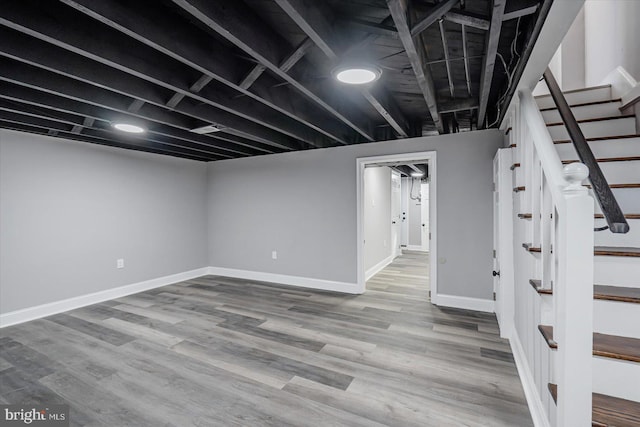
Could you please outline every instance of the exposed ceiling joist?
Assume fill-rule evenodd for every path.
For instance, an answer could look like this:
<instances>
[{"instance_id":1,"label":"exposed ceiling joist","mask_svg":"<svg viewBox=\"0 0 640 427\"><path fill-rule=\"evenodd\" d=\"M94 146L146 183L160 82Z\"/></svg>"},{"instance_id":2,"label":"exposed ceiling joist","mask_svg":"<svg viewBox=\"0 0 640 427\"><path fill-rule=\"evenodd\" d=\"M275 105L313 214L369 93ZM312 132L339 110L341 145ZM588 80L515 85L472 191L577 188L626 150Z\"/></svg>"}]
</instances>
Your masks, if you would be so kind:
<instances>
[{"instance_id":1,"label":"exposed ceiling joist","mask_svg":"<svg viewBox=\"0 0 640 427\"><path fill-rule=\"evenodd\" d=\"M478 100L475 98L460 98L455 100L444 101L439 103L440 111L442 113L448 113L467 110L476 109L478 108Z\"/></svg>"},{"instance_id":2,"label":"exposed ceiling joist","mask_svg":"<svg viewBox=\"0 0 640 427\"><path fill-rule=\"evenodd\" d=\"M91 61L82 60L81 56L101 63L126 74L119 76L119 80L107 83L104 87L121 84L120 80L137 81L128 85L134 88L141 86L136 79L142 79L171 91L180 92L197 102L197 108L190 108L206 115L210 123L219 123L226 127L256 137L273 145L293 149L299 149L299 143L292 138L312 144L316 141L307 129L267 110L259 114L253 109L240 109L238 103L234 109L227 104L232 101L225 99L219 91L207 90L199 94L191 93L188 85L175 78L176 71L168 67L158 67L154 64L160 60L145 59L143 51L131 52L119 48L113 40L117 35L98 31L92 39L88 39L70 28L66 29L60 35L59 23L46 22L46 16L30 17L27 9L22 9L13 2L11 22L0 18L0 22L15 29L60 47L75 54L69 56L71 62L67 66L69 74L82 73L88 74L87 69L99 65ZM36 43L34 39L22 37L19 45L13 48L23 49L27 46L33 47L34 51L15 53L15 57L31 56L38 59L48 56L46 46ZM20 37L14 33L0 38L3 51L11 49L10 37ZM110 72L102 70L95 78L101 78ZM189 103L182 102L176 109L188 108ZM8 33L7 29L0 29L4 33ZM156 90L149 86L149 92ZM137 96L132 97L142 99Z\"/></svg>"},{"instance_id":3,"label":"exposed ceiling joist","mask_svg":"<svg viewBox=\"0 0 640 427\"><path fill-rule=\"evenodd\" d=\"M338 111L337 107L331 105L317 93L311 90L292 76L280 69L281 47L288 45L276 33L264 25L262 21L249 10L240 10L239 3L225 0L213 2L202 0L173 0L173 2L211 29L250 55L313 102L370 141L374 140L370 123L354 119L352 114L348 117ZM332 90L328 87L324 88L328 91Z\"/></svg>"},{"instance_id":4,"label":"exposed ceiling joist","mask_svg":"<svg viewBox=\"0 0 640 427\"><path fill-rule=\"evenodd\" d=\"M396 28L392 26L374 22L358 19L350 19L344 21L350 25L354 28L365 32L371 34L376 34L378 35L396 39L399 37Z\"/></svg>"},{"instance_id":5,"label":"exposed ceiling joist","mask_svg":"<svg viewBox=\"0 0 640 427\"><path fill-rule=\"evenodd\" d=\"M46 73L40 76L24 66L11 68L1 61L4 72L0 79L11 83L1 83L0 96L34 105L44 106L53 109L102 120L131 119L135 120L142 119L153 123L148 127L150 131L158 131L169 136L196 142L234 152L248 154L260 152L276 152L280 150L262 143L221 133L202 139L194 139L193 134L186 134L195 124L203 122L187 121L187 116L181 119L163 109L148 103L136 113L129 112L127 108L127 99L78 82L67 81L62 77Z\"/></svg>"},{"instance_id":6,"label":"exposed ceiling joist","mask_svg":"<svg viewBox=\"0 0 640 427\"><path fill-rule=\"evenodd\" d=\"M274 0L289 16L325 54L331 61L338 62L344 51L344 47L337 39L336 32L323 12L316 4L306 3L302 0ZM400 137L408 137L410 133L408 122L391 96L387 92L379 81L373 90L363 86L359 90L365 98L395 131Z\"/></svg>"},{"instance_id":7,"label":"exposed ceiling joist","mask_svg":"<svg viewBox=\"0 0 640 427\"><path fill-rule=\"evenodd\" d=\"M460 1L458 0L444 0L436 5L433 9L431 9L428 15L416 23L411 29L411 36L415 37L421 33L445 15L452 7Z\"/></svg>"},{"instance_id":8,"label":"exposed ceiling joist","mask_svg":"<svg viewBox=\"0 0 640 427\"><path fill-rule=\"evenodd\" d=\"M105 129L85 129L83 135L101 139L107 141L116 138L126 139L139 145L144 145L159 151L186 156L203 160L218 160L222 158L210 153L204 153L167 143L161 143L151 139L147 136L143 137L137 136L128 136L124 138L118 136L114 136L113 132ZM59 132L64 132L68 134L77 135L71 131L72 125L50 118L41 118L35 117L24 112L16 113L3 110L0 110L0 120L25 125L32 125Z\"/></svg>"},{"instance_id":9,"label":"exposed ceiling joist","mask_svg":"<svg viewBox=\"0 0 640 427\"><path fill-rule=\"evenodd\" d=\"M426 56L423 45L417 46L416 45L410 29L411 15L414 13L409 9L408 0L387 0L387 3L401 40L412 66L413 70L430 113L432 119L439 133L444 133L443 125L438 111L434 83L429 69L426 64Z\"/></svg>"},{"instance_id":10,"label":"exposed ceiling joist","mask_svg":"<svg viewBox=\"0 0 640 427\"><path fill-rule=\"evenodd\" d=\"M483 60L483 64L480 85L478 120L478 126L483 126L484 124L493 76L503 19L506 2L506 0L494 0L492 9L491 24L486 40L486 55Z\"/></svg>"},{"instance_id":11,"label":"exposed ceiling joist","mask_svg":"<svg viewBox=\"0 0 640 427\"><path fill-rule=\"evenodd\" d=\"M21 120L6 120L0 119L0 128L36 134L63 137L67 139L120 148L124 148L139 151L157 154L163 154L193 160L205 162L215 160L215 157L198 156L176 152L172 150L157 146L152 143L133 143L121 137L112 137L106 138L103 136L95 135L75 134L69 131L63 130L57 130L48 126L56 126L64 128L66 126L52 122L44 122L32 123L30 119L27 124Z\"/></svg>"},{"instance_id":12,"label":"exposed ceiling joist","mask_svg":"<svg viewBox=\"0 0 640 427\"><path fill-rule=\"evenodd\" d=\"M345 134L349 132L347 127L336 126L334 122L325 119L323 115L315 113L312 109L293 108L290 101L291 91L285 87L274 89L268 85L255 85L251 91L241 87L239 83L241 70L246 66L243 61L239 60L233 51L222 45L216 45L215 50L216 54L212 56L210 43L214 41L195 34L190 27L177 20L146 8L143 13L135 13L140 9L130 9L144 7L135 2L131 2L126 5L112 1L72 0L61 0L70 6L130 37L198 71L227 86L216 85L216 92L222 95L218 102L231 109L240 108L237 104L242 103L229 88L239 92L251 99L260 103L303 124L333 140L345 143ZM189 95L188 90L182 94ZM271 111L270 116L276 115Z\"/></svg>"},{"instance_id":13,"label":"exposed ceiling joist","mask_svg":"<svg viewBox=\"0 0 640 427\"><path fill-rule=\"evenodd\" d=\"M312 40L307 37L294 51L281 62L279 67L283 72L287 72L301 59L302 59L307 52L314 44ZM254 68L243 79L239 85L247 90L262 74L266 70L266 66L257 63Z\"/></svg>"},{"instance_id":14,"label":"exposed ceiling joist","mask_svg":"<svg viewBox=\"0 0 640 427\"><path fill-rule=\"evenodd\" d=\"M68 126L72 126L71 133L80 133L74 131L76 127L80 127L84 129L84 134L98 135L102 135L106 138L112 138L118 136L118 132L108 125L94 126L91 118L91 125L89 125L86 117L84 120L76 116L51 110L47 110L40 108L26 107L22 106L20 110L10 106L4 101L0 101L0 110L14 115L14 117L23 116L28 116L36 118L44 123L44 121L54 121ZM198 146L197 144L186 144L158 134L152 133L147 135L134 137L140 140L146 140L158 144L158 147L167 149L178 153L182 153L204 157L221 159L235 157L219 151L214 148Z\"/></svg>"},{"instance_id":15,"label":"exposed ceiling joist","mask_svg":"<svg viewBox=\"0 0 640 427\"><path fill-rule=\"evenodd\" d=\"M79 124L74 125L73 130L72 128L72 133L77 133L79 134L82 130L83 128L87 128L92 127L95 121L96 120L90 117L85 117L83 122L82 125L77 125Z\"/></svg>"},{"instance_id":16,"label":"exposed ceiling joist","mask_svg":"<svg viewBox=\"0 0 640 427\"><path fill-rule=\"evenodd\" d=\"M460 10L453 9L448 12L444 15L444 20L475 28L482 30L488 30L490 25L489 20L481 16L475 14Z\"/></svg>"},{"instance_id":17,"label":"exposed ceiling joist","mask_svg":"<svg viewBox=\"0 0 640 427\"><path fill-rule=\"evenodd\" d=\"M507 21L513 19L519 18L525 16L530 15L534 13L538 10L538 5L536 4L531 6L509 12L506 12L503 16L503 21Z\"/></svg>"}]
</instances>

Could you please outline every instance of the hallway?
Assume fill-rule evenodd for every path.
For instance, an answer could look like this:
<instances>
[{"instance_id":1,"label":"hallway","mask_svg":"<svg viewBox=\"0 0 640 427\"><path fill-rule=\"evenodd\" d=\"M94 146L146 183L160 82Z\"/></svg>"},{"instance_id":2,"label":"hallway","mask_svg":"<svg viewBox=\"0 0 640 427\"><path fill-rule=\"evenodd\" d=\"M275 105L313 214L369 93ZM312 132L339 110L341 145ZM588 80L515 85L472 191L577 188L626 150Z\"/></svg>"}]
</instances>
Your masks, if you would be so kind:
<instances>
[{"instance_id":1,"label":"hallway","mask_svg":"<svg viewBox=\"0 0 640 427\"><path fill-rule=\"evenodd\" d=\"M215 276L207 276L3 329L0 333L0 403L70 403L72 425L259 426L341 425L358 426L531 426L530 417L508 344L498 337L494 315L431 306L423 280L426 276L426 257L408 253L398 259L370 281L365 295L344 295Z\"/></svg>"}]
</instances>

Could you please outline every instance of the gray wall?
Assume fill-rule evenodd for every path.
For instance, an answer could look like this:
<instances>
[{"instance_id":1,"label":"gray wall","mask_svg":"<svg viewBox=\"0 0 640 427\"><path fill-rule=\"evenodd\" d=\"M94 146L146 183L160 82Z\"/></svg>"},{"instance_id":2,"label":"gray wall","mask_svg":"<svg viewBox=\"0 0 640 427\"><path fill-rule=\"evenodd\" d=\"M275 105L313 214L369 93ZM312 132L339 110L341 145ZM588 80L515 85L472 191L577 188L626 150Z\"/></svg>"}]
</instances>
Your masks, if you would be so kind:
<instances>
[{"instance_id":1,"label":"gray wall","mask_svg":"<svg viewBox=\"0 0 640 427\"><path fill-rule=\"evenodd\" d=\"M2 313L82 295L207 266L206 164L193 161L14 132L0 129L0 274L0 309ZM116 269L117 258L125 258L125 269Z\"/></svg>"},{"instance_id":2,"label":"gray wall","mask_svg":"<svg viewBox=\"0 0 640 427\"><path fill-rule=\"evenodd\" d=\"M624 67L636 80L640 81L640 32L640 0L590 0L585 3L584 9L585 17L585 58L586 82L587 86L600 84L605 77L618 66Z\"/></svg>"},{"instance_id":3,"label":"gray wall","mask_svg":"<svg viewBox=\"0 0 640 427\"><path fill-rule=\"evenodd\" d=\"M365 169L364 180L364 203L363 207L365 240L364 251L364 259L365 271L369 269L389 257L392 251L391 234L391 168L386 167L371 167Z\"/></svg>"},{"instance_id":4,"label":"gray wall","mask_svg":"<svg viewBox=\"0 0 640 427\"><path fill-rule=\"evenodd\" d=\"M421 201L419 200L413 200L421 194L421 179L410 177L406 179L408 202L408 210L407 214L408 226L408 245L415 246L421 246L422 242L422 234Z\"/></svg>"},{"instance_id":5,"label":"gray wall","mask_svg":"<svg viewBox=\"0 0 640 427\"><path fill-rule=\"evenodd\" d=\"M438 284L440 293L452 295L491 299L492 291L492 159L504 140L500 131L491 130L386 142L221 161L209 164L209 265L213 266L353 283L357 281L356 252L356 158L361 157L433 150L437 151L438 189ZM271 260L271 250L278 250L278 260Z\"/></svg>"}]
</instances>

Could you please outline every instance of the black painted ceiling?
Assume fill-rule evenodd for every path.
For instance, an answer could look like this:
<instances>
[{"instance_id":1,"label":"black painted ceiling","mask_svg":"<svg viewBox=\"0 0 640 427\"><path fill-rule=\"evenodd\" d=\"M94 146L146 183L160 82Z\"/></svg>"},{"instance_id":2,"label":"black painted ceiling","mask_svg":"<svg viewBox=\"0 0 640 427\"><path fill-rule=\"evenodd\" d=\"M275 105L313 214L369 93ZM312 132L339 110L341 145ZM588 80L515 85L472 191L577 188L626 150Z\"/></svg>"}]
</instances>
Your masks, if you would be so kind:
<instances>
[{"instance_id":1,"label":"black painted ceiling","mask_svg":"<svg viewBox=\"0 0 640 427\"><path fill-rule=\"evenodd\" d=\"M469 130L495 126L502 106L508 102L508 89L516 84L516 69L523 66L534 26L543 19L543 0L330 0L324 1L298 0L49 0L4 0L0 9L0 127L205 161ZM366 87L347 86L334 80L331 71L345 62L370 62L382 70L381 79ZM141 125L148 131L140 136L125 135L111 126L119 120ZM219 131L198 135L190 130L213 124Z\"/></svg>"}]
</instances>

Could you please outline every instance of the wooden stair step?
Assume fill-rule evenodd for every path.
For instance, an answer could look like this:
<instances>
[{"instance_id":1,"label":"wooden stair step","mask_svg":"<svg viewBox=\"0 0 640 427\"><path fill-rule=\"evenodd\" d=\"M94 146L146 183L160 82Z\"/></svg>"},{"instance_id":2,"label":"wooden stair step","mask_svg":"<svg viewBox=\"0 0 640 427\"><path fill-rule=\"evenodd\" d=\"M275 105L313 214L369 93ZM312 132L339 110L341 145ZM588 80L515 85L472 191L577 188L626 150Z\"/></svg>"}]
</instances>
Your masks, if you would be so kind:
<instances>
[{"instance_id":1,"label":"wooden stair step","mask_svg":"<svg viewBox=\"0 0 640 427\"><path fill-rule=\"evenodd\" d=\"M530 279L529 282L536 291L540 294L544 294L549 295L553 294L553 290L549 289L543 288L541 280L534 279Z\"/></svg>"},{"instance_id":2,"label":"wooden stair step","mask_svg":"<svg viewBox=\"0 0 640 427\"><path fill-rule=\"evenodd\" d=\"M626 135L619 135L602 137L598 137L586 138L587 142L607 140L624 139L636 138L640 137L640 135L638 134L630 134ZM554 141L554 144L560 144L569 143L573 142L569 139L565 139L567 140L558 140Z\"/></svg>"},{"instance_id":3,"label":"wooden stair step","mask_svg":"<svg viewBox=\"0 0 640 427\"><path fill-rule=\"evenodd\" d=\"M636 402L597 393L593 393L592 408L592 426L601 427L640 427L640 402ZM557 384L548 383L548 387L553 399L557 404Z\"/></svg>"},{"instance_id":4,"label":"wooden stair step","mask_svg":"<svg viewBox=\"0 0 640 427\"><path fill-rule=\"evenodd\" d=\"M605 104L610 103L621 102L620 98L616 99L606 100L601 101L597 101L582 103L573 104L569 105L570 108L579 107L589 106L594 105ZM541 112L546 111L548 111L557 110L557 106L553 106L555 107L551 107L540 109Z\"/></svg>"},{"instance_id":5,"label":"wooden stair step","mask_svg":"<svg viewBox=\"0 0 640 427\"><path fill-rule=\"evenodd\" d=\"M516 216L521 219L531 219L532 217L532 213L520 213ZM625 219L640 219L640 214L635 213L633 214L624 214ZM594 219L604 219L604 215L602 214L597 214L598 213L594 214Z\"/></svg>"},{"instance_id":6,"label":"wooden stair step","mask_svg":"<svg viewBox=\"0 0 640 427\"><path fill-rule=\"evenodd\" d=\"M627 219L640 219L640 213L636 213L632 214L624 214L624 217ZM595 214L595 216L593 216L597 219L604 219L604 215L602 214Z\"/></svg>"},{"instance_id":7,"label":"wooden stair step","mask_svg":"<svg viewBox=\"0 0 640 427\"><path fill-rule=\"evenodd\" d=\"M594 284L594 299L630 303L640 304L640 288L622 287L618 286L602 285ZM534 279L530 279L529 282L536 291L537 292L542 295L553 295L553 290L542 286L541 280Z\"/></svg>"},{"instance_id":8,"label":"wooden stair step","mask_svg":"<svg viewBox=\"0 0 640 427\"><path fill-rule=\"evenodd\" d=\"M609 184L609 187L613 189L630 188L640 188L640 183L628 183L626 184ZM583 185L591 190L592 186L590 185Z\"/></svg>"},{"instance_id":9,"label":"wooden stair step","mask_svg":"<svg viewBox=\"0 0 640 427\"><path fill-rule=\"evenodd\" d=\"M593 333L593 356L605 357L633 362L640 362L640 339L612 335L597 333ZM538 328L550 348L557 349L558 345L553 336L553 326L545 325L539 325Z\"/></svg>"},{"instance_id":10,"label":"wooden stair step","mask_svg":"<svg viewBox=\"0 0 640 427\"><path fill-rule=\"evenodd\" d=\"M594 255L599 256L609 256L632 257L640 257L640 248L634 247L615 247L599 246L594 247Z\"/></svg>"},{"instance_id":11,"label":"wooden stair step","mask_svg":"<svg viewBox=\"0 0 640 427\"><path fill-rule=\"evenodd\" d=\"M631 156L627 157L618 157L604 158L597 159L595 160L599 163L615 162L630 161L636 161L640 160L640 156ZM563 160L562 163L564 164L568 164L578 162L581 160Z\"/></svg>"},{"instance_id":12,"label":"wooden stair step","mask_svg":"<svg viewBox=\"0 0 640 427\"><path fill-rule=\"evenodd\" d=\"M615 301L632 303L636 303L640 304L640 288L635 288L604 285L596 285L594 287L594 299Z\"/></svg>"},{"instance_id":13,"label":"wooden stair step","mask_svg":"<svg viewBox=\"0 0 640 427\"><path fill-rule=\"evenodd\" d=\"M619 116L615 116L603 117L594 118L578 120L577 119L577 123L584 123L613 120L628 118L635 118L635 115L623 115ZM550 123L546 125L547 127L556 126L563 126L566 124L563 122L553 122L555 123Z\"/></svg>"}]
</instances>

